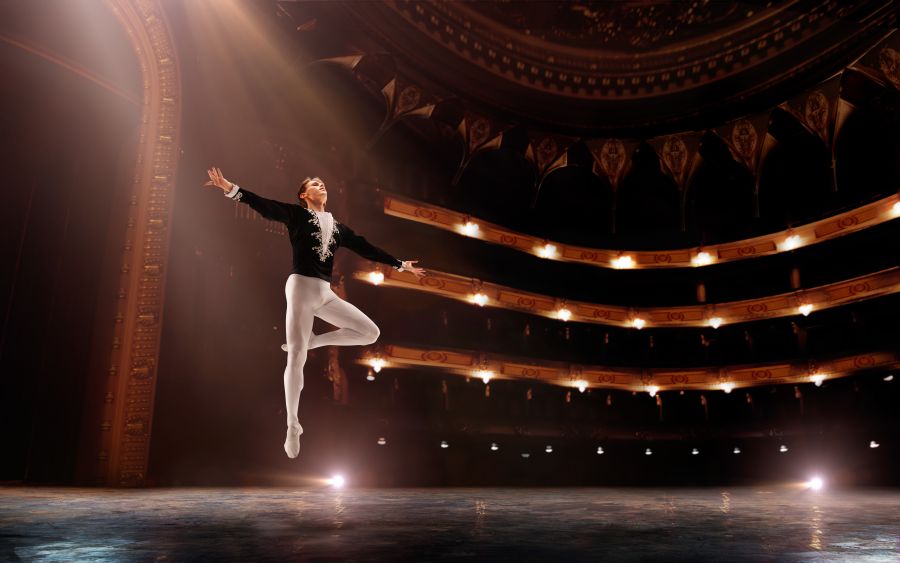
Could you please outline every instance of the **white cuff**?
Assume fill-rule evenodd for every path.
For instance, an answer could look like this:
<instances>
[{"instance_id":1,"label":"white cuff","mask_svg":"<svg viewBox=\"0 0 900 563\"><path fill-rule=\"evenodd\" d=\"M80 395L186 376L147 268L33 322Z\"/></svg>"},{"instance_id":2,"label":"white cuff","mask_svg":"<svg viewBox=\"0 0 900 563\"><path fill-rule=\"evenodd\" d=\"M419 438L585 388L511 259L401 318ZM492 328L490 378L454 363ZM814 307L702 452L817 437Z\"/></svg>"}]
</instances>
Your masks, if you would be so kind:
<instances>
[{"instance_id":1,"label":"white cuff","mask_svg":"<svg viewBox=\"0 0 900 563\"><path fill-rule=\"evenodd\" d=\"M233 187L231 191L225 194L225 196L229 198L234 199L238 192L239 192L240 188L236 183L233 183Z\"/></svg>"}]
</instances>

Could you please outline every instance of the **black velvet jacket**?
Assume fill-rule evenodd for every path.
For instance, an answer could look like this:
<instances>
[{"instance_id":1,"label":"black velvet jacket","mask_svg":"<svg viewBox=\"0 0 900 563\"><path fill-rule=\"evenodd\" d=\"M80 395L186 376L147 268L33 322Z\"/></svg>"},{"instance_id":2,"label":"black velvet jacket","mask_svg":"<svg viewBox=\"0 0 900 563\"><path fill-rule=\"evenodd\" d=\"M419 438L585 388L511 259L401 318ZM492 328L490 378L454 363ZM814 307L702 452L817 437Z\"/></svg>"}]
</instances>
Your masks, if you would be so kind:
<instances>
[{"instance_id":1,"label":"black velvet jacket","mask_svg":"<svg viewBox=\"0 0 900 563\"><path fill-rule=\"evenodd\" d=\"M401 261L375 246L346 226L334 219L331 240L326 249L322 244L322 237L317 213L299 204L290 204L267 199L242 188L238 188L236 192L227 195L236 201L245 203L266 218L284 223L287 227L293 252L293 266L292 273L318 278L331 282L334 253L338 247L345 247L365 258L398 268L402 265Z\"/></svg>"}]
</instances>

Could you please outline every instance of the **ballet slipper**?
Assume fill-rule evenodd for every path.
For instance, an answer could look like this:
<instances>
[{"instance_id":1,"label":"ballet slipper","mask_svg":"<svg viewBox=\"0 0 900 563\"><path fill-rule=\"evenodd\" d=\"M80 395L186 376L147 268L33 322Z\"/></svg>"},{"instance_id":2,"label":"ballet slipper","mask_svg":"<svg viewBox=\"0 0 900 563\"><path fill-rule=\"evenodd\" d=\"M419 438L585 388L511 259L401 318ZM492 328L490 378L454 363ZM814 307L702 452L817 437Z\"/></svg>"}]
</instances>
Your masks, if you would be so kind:
<instances>
[{"instance_id":1,"label":"ballet slipper","mask_svg":"<svg viewBox=\"0 0 900 563\"><path fill-rule=\"evenodd\" d=\"M288 427L284 447L286 453L289 458L293 459L298 456L300 448L299 440L300 436L303 432L302 426L296 424Z\"/></svg>"}]
</instances>

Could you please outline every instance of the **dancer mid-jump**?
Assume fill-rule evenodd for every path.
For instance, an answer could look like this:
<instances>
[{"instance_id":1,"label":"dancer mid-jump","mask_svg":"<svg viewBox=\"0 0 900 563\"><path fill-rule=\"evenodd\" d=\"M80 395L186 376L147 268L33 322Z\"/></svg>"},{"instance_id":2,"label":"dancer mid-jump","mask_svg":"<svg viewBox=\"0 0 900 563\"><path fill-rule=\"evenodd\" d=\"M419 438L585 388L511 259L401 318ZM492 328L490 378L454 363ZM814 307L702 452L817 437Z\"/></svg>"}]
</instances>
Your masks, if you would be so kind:
<instances>
[{"instance_id":1,"label":"dancer mid-jump","mask_svg":"<svg viewBox=\"0 0 900 563\"><path fill-rule=\"evenodd\" d=\"M208 170L210 180L204 185L218 187L231 199L245 203L267 219L279 221L287 226L293 253L293 268L285 287L287 303L286 330L288 359L284 374L284 383L288 428L284 447L288 457L295 458L299 452L299 438L303 431L298 419L299 398L304 383L303 370L308 350L329 345L367 345L375 342L381 332L374 322L353 305L339 298L330 287L334 253L338 247L346 247L365 258L389 265L401 271L408 270L418 277L425 276L425 271L415 265L418 261L401 261L373 245L345 225L338 222L325 209L327 194L324 182L318 177L307 178L301 182L297 195L300 205L269 200L244 189L225 179L220 170L214 167ZM317 334L312 333L314 316L336 326L338 330Z\"/></svg>"}]
</instances>

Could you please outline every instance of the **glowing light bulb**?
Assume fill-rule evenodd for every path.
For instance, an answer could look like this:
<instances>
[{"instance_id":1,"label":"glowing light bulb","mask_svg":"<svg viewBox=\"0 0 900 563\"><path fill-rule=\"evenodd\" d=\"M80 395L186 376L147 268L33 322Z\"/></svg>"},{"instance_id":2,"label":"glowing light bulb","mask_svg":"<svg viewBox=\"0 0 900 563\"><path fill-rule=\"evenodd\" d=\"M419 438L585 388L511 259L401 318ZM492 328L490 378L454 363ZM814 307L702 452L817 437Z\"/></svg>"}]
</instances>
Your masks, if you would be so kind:
<instances>
[{"instance_id":1,"label":"glowing light bulb","mask_svg":"<svg viewBox=\"0 0 900 563\"><path fill-rule=\"evenodd\" d=\"M648 386L646 390L648 390L647 391L651 397L654 397L659 390L659 386Z\"/></svg>"},{"instance_id":2,"label":"glowing light bulb","mask_svg":"<svg viewBox=\"0 0 900 563\"><path fill-rule=\"evenodd\" d=\"M803 304L798 307L798 311L804 316L808 316L813 309L813 305L806 303L807 304Z\"/></svg>"},{"instance_id":3,"label":"glowing light bulb","mask_svg":"<svg viewBox=\"0 0 900 563\"><path fill-rule=\"evenodd\" d=\"M575 382L575 384L580 393L584 393L586 389L588 384L585 380L580 380Z\"/></svg>"},{"instance_id":4,"label":"glowing light bulb","mask_svg":"<svg viewBox=\"0 0 900 563\"><path fill-rule=\"evenodd\" d=\"M604 451L602 447L598 447L596 453L599 455L603 455L604 453Z\"/></svg>"},{"instance_id":5,"label":"glowing light bulb","mask_svg":"<svg viewBox=\"0 0 900 563\"><path fill-rule=\"evenodd\" d=\"M345 478L341 475L334 475L328 480L328 484L335 488L342 488L345 484Z\"/></svg>"},{"instance_id":6,"label":"glowing light bulb","mask_svg":"<svg viewBox=\"0 0 900 563\"><path fill-rule=\"evenodd\" d=\"M471 301L476 304L482 307L487 304L489 299L487 295L479 292L475 294L471 297Z\"/></svg>"},{"instance_id":7,"label":"glowing light bulb","mask_svg":"<svg viewBox=\"0 0 900 563\"><path fill-rule=\"evenodd\" d=\"M723 320L721 317L711 317L708 322L709 326L710 326L715 329L719 328L722 324Z\"/></svg>"},{"instance_id":8,"label":"glowing light bulb","mask_svg":"<svg viewBox=\"0 0 900 563\"><path fill-rule=\"evenodd\" d=\"M873 449L877 448L881 445L879 443L873 440L871 441L870 442L869 447Z\"/></svg>"},{"instance_id":9,"label":"glowing light bulb","mask_svg":"<svg viewBox=\"0 0 900 563\"><path fill-rule=\"evenodd\" d=\"M375 381L376 378L375 377L373 373L369 372L366 377L367 381Z\"/></svg>"},{"instance_id":10,"label":"glowing light bulb","mask_svg":"<svg viewBox=\"0 0 900 563\"><path fill-rule=\"evenodd\" d=\"M893 379L894 378L892 374L891 375L885 376L883 379L883 381L887 382L891 382Z\"/></svg>"},{"instance_id":11,"label":"glowing light bulb","mask_svg":"<svg viewBox=\"0 0 900 563\"><path fill-rule=\"evenodd\" d=\"M627 269L635 267L635 262L632 256L628 255L621 255L611 261L612 267L619 269Z\"/></svg>"},{"instance_id":12,"label":"glowing light bulb","mask_svg":"<svg viewBox=\"0 0 900 563\"><path fill-rule=\"evenodd\" d=\"M788 451L788 447L785 445L781 445L779 448L779 452L784 453Z\"/></svg>"},{"instance_id":13,"label":"glowing light bulb","mask_svg":"<svg viewBox=\"0 0 900 563\"><path fill-rule=\"evenodd\" d=\"M703 266L711 264L713 260L713 258L711 254L705 251L701 251L692 258L692 264L695 266Z\"/></svg>"},{"instance_id":14,"label":"glowing light bulb","mask_svg":"<svg viewBox=\"0 0 900 563\"><path fill-rule=\"evenodd\" d=\"M570 310L566 308L560 308L557 312L557 316L560 320L564 321L568 321L571 317L572 314Z\"/></svg>"},{"instance_id":15,"label":"glowing light bulb","mask_svg":"<svg viewBox=\"0 0 900 563\"><path fill-rule=\"evenodd\" d=\"M538 255L543 258L552 258L556 257L557 253L557 246L548 243L538 248Z\"/></svg>"},{"instance_id":16,"label":"glowing light bulb","mask_svg":"<svg viewBox=\"0 0 900 563\"><path fill-rule=\"evenodd\" d=\"M726 383L722 383L721 386L722 390L727 394L729 394L734 388L735 387L733 383L727 382Z\"/></svg>"},{"instance_id":17,"label":"glowing light bulb","mask_svg":"<svg viewBox=\"0 0 900 563\"><path fill-rule=\"evenodd\" d=\"M900 216L900 201L894 203L891 209L891 212L894 217Z\"/></svg>"},{"instance_id":18,"label":"glowing light bulb","mask_svg":"<svg viewBox=\"0 0 900 563\"><path fill-rule=\"evenodd\" d=\"M498 451L499 449L499 447L497 443L492 443L490 447L490 450L493 451Z\"/></svg>"},{"instance_id":19,"label":"glowing light bulb","mask_svg":"<svg viewBox=\"0 0 900 563\"><path fill-rule=\"evenodd\" d=\"M447 441L441 441L440 443L440 447L443 449L445 449L449 447L449 445Z\"/></svg>"},{"instance_id":20,"label":"glowing light bulb","mask_svg":"<svg viewBox=\"0 0 900 563\"><path fill-rule=\"evenodd\" d=\"M473 222L469 221L460 227L462 234L472 237L476 236L479 232L479 225Z\"/></svg>"},{"instance_id":21,"label":"glowing light bulb","mask_svg":"<svg viewBox=\"0 0 900 563\"><path fill-rule=\"evenodd\" d=\"M478 377L482 379L482 380L486 385L494 377L494 373L490 370L482 369L477 372Z\"/></svg>"},{"instance_id":22,"label":"glowing light bulb","mask_svg":"<svg viewBox=\"0 0 900 563\"><path fill-rule=\"evenodd\" d=\"M637 317L632 320L632 326L638 330L641 330L646 325L646 321L643 318Z\"/></svg>"},{"instance_id":23,"label":"glowing light bulb","mask_svg":"<svg viewBox=\"0 0 900 563\"><path fill-rule=\"evenodd\" d=\"M545 452L548 453L552 453L553 451L553 449L551 445L547 445L545 448Z\"/></svg>"},{"instance_id":24,"label":"glowing light bulb","mask_svg":"<svg viewBox=\"0 0 900 563\"><path fill-rule=\"evenodd\" d=\"M817 373L810 376L810 380L818 387L820 387L825 379L825 375L823 374Z\"/></svg>"},{"instance_id":25,"label":"glowing light bulb","mask_svg":"<svg viewBox=\"0 0 900 563\"><path fill-rule=\"evenodd\" d=\"M383 273L379 271L373 271L368 274L368 278L370 282L374 285L379 285L384 282L385 277Z\"/></svg>"},{"instance_id":26,"label":"glowing light bulb","mask_svg":"<svg viewBox=\"0 0 900 563\"><path fill-rule=\"evenodd\" d=\"M691 451L692 456L693 455L697 455L699 454L699 450L697 448L693 448Z\"/></svg>"},{"instance_id":27,"label":"glowing light bulb","mask_svg":"<svg viewBox=\"0 0 900 563\"><path fill-rule=\"evenodd\" d=\"M371 366L375 373L379 373L385 365L385 361L381 358L372 358L369 362Z\"/></svg>"},{"instance_id":28,"label":"glowing light bulb","mask_svg":"<svg viewBox=\"0 0 900 563\"><path fill-rule=\"evenodd\" d=\"M649 456L652 455L652 450L650 448L646 448L645 453L645 455Z\"/></svg>"},{"instance_id":29,"label":"glowing light bulb","mask_svg":"<svg viewBox=\"0 0 900 563\"><path fill-rule=\"evenodd\" d=\"M377 440L377 444L381 446L385 445L386 443L386 439L383 437L379 437Z\"/></svg>"},{"instance_id":30,"label":"glowing light bulb","mask_svg":"<svg viewBox=\"0 0 900 563\"><path fill-rule=\"evenodd\" d=\"M740 448L739 447L735 447L733 451L734 454L740 454L741 452Z\"/></svg>"},{"instance_id":31,"label":"glowing light bulb","mask_svg":"<svg viewBox=\"0 0 900 563\"><path fill-rule=\"evenodd\" d=\"M816 491L821 490L824 486L824 480L820 477L816 476L812 478L807 482L808 489L809 488Z\"/></svg>"},{"instance_id":32,"label":"glowing light bulb","mask_svg":"<svg viewBox=\"0 0 900 563\"><path fill-rule=\"evenodd\" d=\"M787 237L782 244L782 250L792 250L800 246L801 242L801 238L797 235L792 235Z\"/></svg>"}]
</instances>

